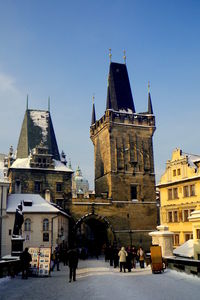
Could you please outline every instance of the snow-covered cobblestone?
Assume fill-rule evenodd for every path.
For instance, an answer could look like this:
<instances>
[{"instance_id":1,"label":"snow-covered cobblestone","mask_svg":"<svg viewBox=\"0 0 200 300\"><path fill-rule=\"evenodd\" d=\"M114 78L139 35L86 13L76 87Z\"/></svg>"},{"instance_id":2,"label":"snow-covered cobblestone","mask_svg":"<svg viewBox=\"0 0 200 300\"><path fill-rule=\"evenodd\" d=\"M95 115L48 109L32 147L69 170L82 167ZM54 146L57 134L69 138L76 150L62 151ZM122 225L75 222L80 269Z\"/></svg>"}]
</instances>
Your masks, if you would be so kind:
<instances>
[{"instance_id":1,"label":"snow-covered cobblestone","mask_svg":"<svg viewBox=\"0 0 200 300\"><path fill-rule=\"evenodd\" d=\"M199 295L200 279L196 277L168 270L161 274L152 274L150 268L140 269L138 268L130 273L120 273L118 268L114 269L102 260L88 260L79 262L79 267L77 271L77 282L68 283L68 267L61 265L61 272L53 271L51 277L45 278L31 278L23 281L19 275L13 279L8 278L4 279L0 279L0 300L17 300L21 299L30 300L44 299L53 300L101 300L99 299L132 300L136 299L143 300L195 300L199 299Z\"/></svg>"}]
</instances>

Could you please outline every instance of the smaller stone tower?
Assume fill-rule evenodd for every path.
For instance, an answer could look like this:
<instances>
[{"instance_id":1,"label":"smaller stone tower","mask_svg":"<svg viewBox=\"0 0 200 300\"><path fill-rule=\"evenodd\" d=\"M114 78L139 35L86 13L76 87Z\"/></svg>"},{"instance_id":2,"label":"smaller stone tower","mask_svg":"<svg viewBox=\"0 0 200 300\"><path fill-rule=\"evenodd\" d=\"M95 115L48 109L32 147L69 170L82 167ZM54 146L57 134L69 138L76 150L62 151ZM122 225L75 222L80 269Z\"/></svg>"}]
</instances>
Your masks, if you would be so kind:
<instances>
[{"instance_id":1,"label":"smaller stone tower","mask_svg":"<svg viewBox=\"0 0 200 300\"><path fill-rule=\"evenodd\" d=\"M67 163L63 152L60 156L54 131L50 113L49 111L28 109L27 107L22 125L15 159L13 159L13 148L9 155L12 159L8 165L8 174L10 182L10 193L24 193L28 194L37 193L49 201L57 203L61 207L66 208L68 200L71 200L71 179L73 171L67 167Z\"/></svg>"}]
</instances>

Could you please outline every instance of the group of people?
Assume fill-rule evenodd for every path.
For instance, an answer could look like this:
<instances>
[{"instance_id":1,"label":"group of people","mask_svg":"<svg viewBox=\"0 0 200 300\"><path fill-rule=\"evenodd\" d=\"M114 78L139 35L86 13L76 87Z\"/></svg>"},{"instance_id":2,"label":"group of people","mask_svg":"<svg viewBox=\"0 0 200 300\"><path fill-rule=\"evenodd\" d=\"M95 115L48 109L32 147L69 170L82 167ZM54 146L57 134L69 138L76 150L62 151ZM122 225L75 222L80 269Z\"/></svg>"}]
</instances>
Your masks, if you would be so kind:
<instances>
[{"instance_id":1,"label":"group of people","mask_svg":"<svg viewBox=\"0 0 200 300\"><path fill-rule=\"evenodd\" d=\"M66 251L61 253L61 248L58 246L56 246L51 256L51 271L53 271L56 265L57 272L58 271L60 271L60 264L61 258L64 264L64 265L68 265L69 269L69 282L74 281L76 281L76 271L78 264L79 254L77 249L73 247L71 247L68 251L66 248ZM21 253L20 258L21 267L22 273L22 279L28 279L30 263L32 261L32 257L28 250L27 246L24 251Z\"/></svg>"},{"instance_id":2,"label":"group of people","mask_svg":"<svg viewBox=\"0 0 200 300\"><path fill-rule=\"evenodd\" d=\"M132 268L136 268L136 263L139 262L140 266L140 268L144 268L145 256L145 254L143 248L141 247L137 250L135 246L128 246L125 250L125 247L121 247L120 251L117 247L110 246L105 248L105 260L110 262L110 266L114 265L114 269L115 268L119 266L120 268L120 272L122 272L122 268L123 269L125 273L127 268L130 273Z\"/></svg>"},{"instance_id":3,"label":"group of people","mask_svg":"<svg viewBox=\"0 0 200 300\"><path fill-rule=\"evenodd\" d=\"M135 246L125 248L121 247L120 251L117 247L110 246L104 248L105 260L110 262L110 266L114 266L114 268L119 267L121 272L124 271L125 273L127 268L130 273L132 268L136 268L136 263L139 262L140 264L140 268L144 268L145 254L143 248L141 247L137 250ZM86 255L82 256L83 253L73 246L69 249L65 248L62 249L57 245L51 255L51 271L54 271L55 265L58 272L60 269L60 261L63 261L64 265L68 265L69 269L69 282L76 281L76 271L78 264L79 257L85 260L85 256ZM20 257L22 269L22 279L28 279L29 266L32 259L31 255L28 251L27 247L23 252Z\"/></svg>"}]
</instances>

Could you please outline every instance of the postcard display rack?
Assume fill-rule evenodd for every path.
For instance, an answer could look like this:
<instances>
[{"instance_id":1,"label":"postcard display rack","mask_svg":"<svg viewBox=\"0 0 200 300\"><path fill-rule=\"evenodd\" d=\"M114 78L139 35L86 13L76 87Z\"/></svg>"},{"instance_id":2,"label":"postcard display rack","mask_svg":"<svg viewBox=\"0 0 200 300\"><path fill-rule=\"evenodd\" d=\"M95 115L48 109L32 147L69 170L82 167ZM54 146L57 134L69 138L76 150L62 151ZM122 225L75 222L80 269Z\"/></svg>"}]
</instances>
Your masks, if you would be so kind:
<instances>
[{"instance_id":1,"label":"postcard display rack","mask_svg":"<svg viewBox=\"0 0 200 300\"><path fill-rule=\"evenodd\" d=\"M51 254L51 248L47 248L42 247L38 248L29 248L29 253L32 255L31 268L32 275L43 276L49 276L50 272Z\"/></svg>"}]
</instances>

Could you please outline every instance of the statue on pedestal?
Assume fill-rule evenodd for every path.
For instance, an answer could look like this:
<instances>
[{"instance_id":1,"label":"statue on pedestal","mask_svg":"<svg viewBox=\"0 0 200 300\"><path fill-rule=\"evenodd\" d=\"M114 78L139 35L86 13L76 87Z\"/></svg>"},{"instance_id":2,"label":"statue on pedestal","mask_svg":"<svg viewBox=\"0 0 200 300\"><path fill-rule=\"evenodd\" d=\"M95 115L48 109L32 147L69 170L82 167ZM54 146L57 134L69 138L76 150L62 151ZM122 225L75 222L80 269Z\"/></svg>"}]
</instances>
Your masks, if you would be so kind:
<instances>
[{"instance_id":1,"label":"statue on pedestal","mask_svg":"<svg viewBox=\"0 0 200 300\"><path fill-rule=\"evenodd\" d=\"M17 210L16 208L15 219L13 231L13 236L18 236L22 234L22 225L24 221L24 219L22 209L22 204L21 202L18 206Z\"/></svg>"}]
</instances>

